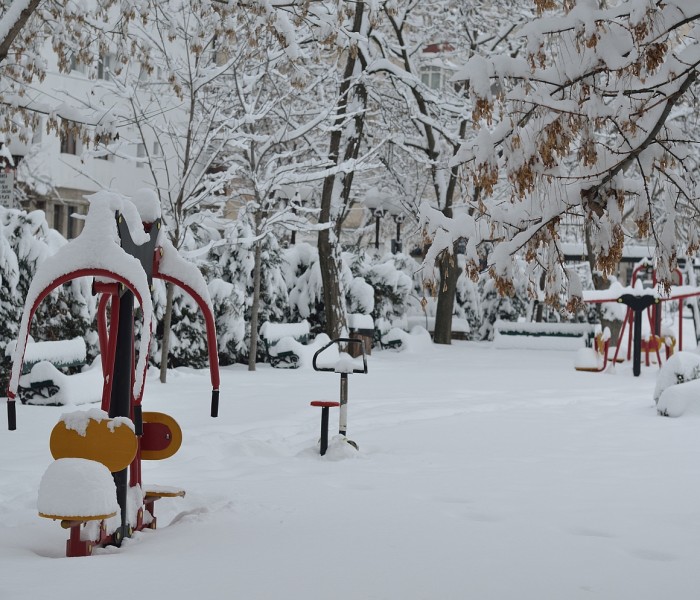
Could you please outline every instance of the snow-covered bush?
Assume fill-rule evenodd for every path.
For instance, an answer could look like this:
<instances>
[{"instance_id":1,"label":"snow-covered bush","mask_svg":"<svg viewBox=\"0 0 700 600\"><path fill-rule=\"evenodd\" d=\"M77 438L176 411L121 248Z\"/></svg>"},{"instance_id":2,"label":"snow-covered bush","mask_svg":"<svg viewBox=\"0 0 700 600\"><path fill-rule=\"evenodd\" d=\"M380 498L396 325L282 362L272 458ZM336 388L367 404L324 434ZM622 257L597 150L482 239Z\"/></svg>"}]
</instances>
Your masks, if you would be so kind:
<instances>
[{"instance_id":1,"label":"snow-covered bush","mask_svg":"<svg viewBox=\"0 0 700 600\"><path fill-rule=\"evenodd\" d=\"M296 322L304 320L309 321L312 332L317 333L323 330L324 319L323 312L323 295L321 275L318 259L318 249L306 243L300 243L283 250L284 265L283 274L288 290L289 305L287 315L288 322Z\"/></svg>"},{"instance_id":2,"label":"snow-covered bush","mask_svg":"<svg viewBox=\"0 0 700 600\"><path fill-rule=\"evenodd\" d=\"M220 279L213 279L208 286L213 305L216 324L219 360L222 365L232 364L240 360L247 355L246 334L246 326L243 309L244 303L243 293L240 287Z\"/></svg>"},{"instance_id":3,"label":"snow-covered bush","mask_svg":"<svg viewBox=\"0 0 700 600\"><path fill-rule=\"evenodd\" d=\"M515 287L513 296L502 296L498 293L494 279L488 276L482 277L479 282L480 302L482 310L482 321L479 331L479 340L492 340L494 335L493 326L497 320L508 321L515 321L527 315L529 299L527 289L527 279L522 276L522 269L514 268L513 282Z\"/></svg>"},{"instance_id":4,"label":"snow-covered bush","mask_svg":"<svg viewBox=\"0 0 700 600\"><path fill-rule=\"evenodd\" d=\"M700 380L694 380L682 384L669 387L661 394L657 407L658 414L662 416L673 417L678 417L690 414L700 414Z\"/></svg>"},{"instance_id":5,"label":"snow-covered bush","mask_svg":"<svg viewBox=\"0 0 700 600\"><path fill-rule=\"evenodd\" d=\"M662 366L659 372L656 385L654 392L654 401L660 414L664 415L668 414L664 401L664 392L669 388L678 384L681 384L700 379L700 355L690 352L682 351L676 353L667 360Z\"/></svg>"},{"instance_id":6,"label":"snow-covered bush","mask_svg":"<svg viewBox=\"0 0 700 600\"><path fill-rule=\"evenodd\" d=\"M343 252L341 270L341 286L345 293L345 302L348 313L370 315L373 319L377 330L386 333L395 321L399 320L406 313L410 296L413 290L411 275L415 262L405 255L388 255L377 258L365 252ZM286 319L291 322L306 320L311 324L312 332L318 333L324 330L323 298L321 276L318 261L318 251L315 247L301 243L284 250L284 277L289 289L289 308Z\"/></svg>"},{"instance_id":7,"label":"snow-covered bush","mask_svg":"<svg viewBox=\"0 0 700 600\"><path fill-rule=\"evenodd\" d=\"M283 250L284 266L283 275L288 287L289 305L286 318L290 323L306 320L310 323L312 333L317 334L325 331L325 322L322 281L317 248L305 243L300 243ZM353 313L369 314L374 308L373 290L363 278L354 276L350 265L354 260L354 255L347 253L343 253L340 272L341 288L345 293L345 302L348 312Z\"/></svg>"},{"instance_id":8,"label":"snow-covered bush","mask_svg":"<svg viewBox=\"0 0 700 600\"><path fill-rule=\"evenodd\" d=\"M424 351L432 346L432 339L429 332L424 327L416 326L412 328L410 333L400 328L392 328L389 332L382 336L382 344L386 347L390 349L399 351L416 352Z\"/></svg>"},{"instance_id":9,"label":"snow-covered bush","mask_svg":"<svg viewBox=\"0 0 700 600\"><path fill-rule=\"evenodd\" d=\"M4 356L5 348L10 341L17 339L22 303L22 297L18 289L19 277L19 266L17 257L6 235L6 221L7 211L0 209L0 213L3 217L0 221L0 356ZM0 364L0 384L4 390L7 384L8 373L3 360Z\"/></svg>"},{"instance_id":10,"label":"snow-covered bush","mask_svg":"<svg viewBox=\"0 0 700 600\"><path fill-rule=\"evenodd\" d=\"M377 337L388 332L395 323L405 316L407 311L410 295L413 290L412 274L417 265L411 258L401 254L388 254L378 258L372 257L366 251L356 255L344 254L345 259L351 258L350 264L355 279L362 278L372 295L371 304L373 308L358 311L372 316L376 326ZM370 305L369 298L363 304ZM348 300L349 307L353 304Z\"/></svg>"},{"instance_id":11,"label":"snow-covered bush","mask_svg":"<svg viewBox=\"0 0 700 600\"><path fill-rule=\"evenodd\" d=\"M230 297L226 302L219 294L219 300L215 305L217 324L226 332L227 340L225 345L228 354L223 358L226 363L244 361L247 357L250 344L249 324L253 299L253 283L255 259L255 238L249 216L244 215L242 219L231 222L223 232L222 243L212 248L207 259L208 265L207 273L210 282L218 278L234 287L228 289ZM262 240L259 325L267 321L282 322L287 318L289 300L283 252L274 236L266 235ZM263 360L265 356L263 345L259 343L257 359ZM241 323L246 323L245 336L241 338Z\"/></svg>"},{"instance_id":12,"label":"snow-covered bush","mask_svg":"<svg viewBox=\"0 0 700 600\"><path fill-rule=\"evenodd\" d=\"M206 332L204 319L197 304L187 293L176 287L174 291L170 341L168 358L170 367L187 366L194 368L205 368L208 364L208 353Z\"/></svg>"},{"instance_id":13,"label":"snow-covered bush","mask_svg":"<svg viewBox=\"0 0 700 600\"><path fill-rule=\"evenodd\" d=\"M67 242L58 232L49 228L43 211L25 211L0 207L0 343L0 352L4 353L5 346L16 338L26 295L39 265ZM40 304L34 317L31 333L36 341L52 341L82 337L86 340L88 360L92 360L98 352L94 320L96 309L96 299L91 293L91 281L88 277L70 282L56 289ZM5 387L7 380L7 365L0 365L0 386Z\"/></svg>"},{"instance_id":14,"label":"snow-covered bush","mask_svg":"<svg viewBox=\"0 0 700 600\"><path fill-rule=\"evenodd\" d=\"M483 317L481 311L481 303L479 295L479 288L478 284L471 280L466 274L462 274L457 281L454 309L455 316L466 320L469 325L469 339L478 339L478 333L483 322ZM463 255L459 255L458 259L463 270L466 262Z\"/></svg>"}]
</instances>

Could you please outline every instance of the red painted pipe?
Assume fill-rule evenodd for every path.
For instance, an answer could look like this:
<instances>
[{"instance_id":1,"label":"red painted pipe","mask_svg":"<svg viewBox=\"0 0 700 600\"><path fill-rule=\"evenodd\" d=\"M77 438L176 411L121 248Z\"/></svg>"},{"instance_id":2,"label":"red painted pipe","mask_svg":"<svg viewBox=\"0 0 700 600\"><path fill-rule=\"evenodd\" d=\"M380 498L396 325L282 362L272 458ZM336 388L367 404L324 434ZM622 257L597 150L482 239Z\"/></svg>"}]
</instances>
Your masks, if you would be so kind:
<instances>
[{"instance_id":1,"label":"red painted pipe","mask_svg":"<svg viewBox=\"0 0 700 600\"><path fill-rule=\"evenodd\" d=\"M103 376L106 375L106 364L105 359L109 340L107 324L106 311L110 297L105 294L101 294L99 300L97 314L98 335L100 354L102 358L102 364Z\"/></svg>"},{"instance_id":2,"label":"red painted pipe","mask_svg":"<svg viewBox=\"0 0 700 600\"><path fill-rule=\"evenodd\" d=\"M103 384L103 391L101 409L108 413L110 404L113 384L114 364L117 341L117 333L119 325L119 308L120 300L119 295L112 297L111 308L111 317L109 325L109 333L105 350L102 356L103 373L104 377Z\"/></svg>"},{"instance_id":3,"label":"red painted pipe","mask_svg":"<svg viewBox=\"0 0 700 600\"><path fill-rule=\"evenodd\" d=\"M152 277L160 279L178 286L190 295L197 303L205 319L211 381L213 390L218 392L220 384L219 366L218 359L218 349L214 316L205 300L192 288L184 282L172 276L157 272L154 272Z\"/></svg>"},{"instance_id":4,"label":"red painted pipe","mask_svg":"<svg viewBox=\"0 0 700 600\"><path fill-rule=\"evenodd\" d=\"M113 279L122 283L130 289L142 305L142 298L130 281L121 275L106 269L96 268L79 269L64 274L56 279L41 292L30 308L24 340L18 340L18 345L21 341L21 353L19 357L20 370L24 359L29 331L32 320L37 308L50 292L62 285L74 279L82 277L101 277ZM8 403L16 401L17 389L13 389L11 380L8 389ZM151 323L148 324L149 345L150 345ZM145 369L142 377L145 382ZM141 390L141 396L143 393L143 384Z\"/></svg>"}]
</instances>

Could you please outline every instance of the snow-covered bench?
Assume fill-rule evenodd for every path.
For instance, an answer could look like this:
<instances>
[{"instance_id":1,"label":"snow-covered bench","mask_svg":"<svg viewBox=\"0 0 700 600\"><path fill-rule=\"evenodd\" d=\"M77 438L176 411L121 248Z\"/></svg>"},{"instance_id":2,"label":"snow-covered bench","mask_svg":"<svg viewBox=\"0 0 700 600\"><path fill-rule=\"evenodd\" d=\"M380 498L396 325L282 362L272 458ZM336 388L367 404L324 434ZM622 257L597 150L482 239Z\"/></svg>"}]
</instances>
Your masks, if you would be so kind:
<instances>
[{"instance_id":1,"label":"snow-covered bench","mask_svg":"<svg viewBox=\"0 0 700 600\"><path fill-rule=\"evenodd\" d=\"M418 326L426 328L432 337L434 335L435 325L435 316L430 316L412 315L407 317L407 328L409 332L415 327ZM454 340L466 340L470 331L468 320L454 316L453 315L451 327L451 338Z\"/></svg>"},{"instance_id":2,"label":"snow-covered bench","mask_svg":"<svg viewBox=\"0 0 700 600\"><path fill-rule=\"evenodd\" d=\"M294 342L305 344L309 341L310 327L308 321L304 320L298 323L277 323L265 322L260 328L259 332L267 353L270 364L274 367L281 368L297 368L299 364L299 357L294 349Z\"/></svg>"},{"instance_id":3,"label":"snow-covered bench","mask_svg":"<svg viewBox=\"0 0 700 600\"><path fill-rule=\"evenodd\" d=\"M497 320L494 325L494 344L495 348L510 349L517 348L532 349L576 350L587 346L591 347L596 333L594 324L584 323L561 323L511 322Z\"/></svg>"},{"instance_id":4,"label":"snow-covered bench","mask_svg":"<svg viewBox=\"0 0 700 600\"><path fill-rule=\"evenodd\" d=\"M79 336L70 340L32 342L27 344L21 372L22 376L18 390L21 403L31 403L36 396L40 398L40 404L51 404L47 400L56 394L60 388L60 377L51 376L59 370L75 372L86 364L86 347L84 339ZM15 342L11 342L6 348L5 352L6 360L10 360L15 347ZM49 363L52 366L44 365L40 363Z\"/></svg>"},{"instance_id":5,"label":"snow-covered bench","mask_svg":"<svg viewBox=\"0 0 700 600\"><path fill-rule=\"evenodd\" d=\"M357 313L348 314L349 338L360 339L363 343L365 355L371 355L372 345L374 334L374 319L369 315ZM361 355L361 348L359 344L352 344L348 347L348 351L352 356L357 357Z\"/></svg>"}]
</instances>

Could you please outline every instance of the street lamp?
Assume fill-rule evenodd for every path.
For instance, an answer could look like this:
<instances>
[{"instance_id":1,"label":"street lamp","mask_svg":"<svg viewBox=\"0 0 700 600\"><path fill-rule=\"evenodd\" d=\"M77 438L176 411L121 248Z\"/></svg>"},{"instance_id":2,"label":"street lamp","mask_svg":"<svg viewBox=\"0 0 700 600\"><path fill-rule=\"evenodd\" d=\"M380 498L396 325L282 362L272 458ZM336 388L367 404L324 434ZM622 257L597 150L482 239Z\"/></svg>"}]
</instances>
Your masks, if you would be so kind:
<instances>
[{"instance_id":1,"label":"street lamp","mask_svg":"<svg viewBox=\"0 0 700 600\"><path fill-rule=\"evenodd\" d=\"M400 238L401 229L401 225L405 219L405 213L396 213L392 215L397 227L396 230L396 239L392 241L392 253L395 254L401 252L402 246Z\"/></svg>"},{"instance_id":2,"label":"street lamp","mask_svg":"<svg viewBox=\"0 0 700 600\"><path fill-rule=\"evenodd\" d=\"M383 207L376 207L371 210L376 220L375 229L375 249L379 249L379 243L380 221L384 215L386 211Z\"/></svg>"},{"instance_id":3,"label":"street lamp","mask_svg":"<svg viewBox=\"0 0 700 600\"><path fill-rule=\"evenodd\" d=\"M288 200L291 205L292 212L296 217L297 213L297 206L301 207L305 204L305 200L301 199L301 196L297 190L294 195L294 202ZM296 241L296 236L297 230L295 228L291 230L290 241L290 245L295 245Z\"/></svg>"}]
</instances>

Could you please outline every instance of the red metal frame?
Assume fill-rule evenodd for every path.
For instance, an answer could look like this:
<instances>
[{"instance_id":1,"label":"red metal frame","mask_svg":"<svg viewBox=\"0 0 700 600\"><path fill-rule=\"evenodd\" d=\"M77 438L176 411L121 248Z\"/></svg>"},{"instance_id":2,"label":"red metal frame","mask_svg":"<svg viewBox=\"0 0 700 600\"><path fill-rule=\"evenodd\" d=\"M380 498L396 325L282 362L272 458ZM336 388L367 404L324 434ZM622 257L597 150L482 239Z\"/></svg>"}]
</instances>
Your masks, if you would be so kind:
<instances>
[{"instance_id":1,"label":"red metal frame","mask_svg":"<svg viewBox=\"0 0 700 600\"><path fill-rule=\"evenodd\" d=\"M627 355L627 361L631 361L631 355L633 343L632 338L632 322L634 318L634 311L629 307L626 312L618 338L615 353L613 357L613 363L617 362L621 346L621 342L624 338L625 329L629 326L628 334ZM653 315L649 309L647 309L647 316L653 332L654 322ZM657 346L656 353L659 366L662 364L660 353ZM648 357L649 351L647 348L646 353L646 363L649 367L649 362Z\"/></svg>"},{"instance_id":2,"label":"red metal frame","mask_svg":"<svg viewBox=\"0 0 700 600\"><path fill-rule=\"evenodd\" d=\"M53 281L41 292L35 300L30 310L27 322L26 333L23 340L18 340L18 345L21 341L21 354L19 360L19 367L20 371L23 363L31 323L36 310L43 300L56 288L74 279L82 277L101 277L113 279L121 283L131 290L138 301L142 304L142 299L138 291L128 279L117 273L103 268L82 268L64 274ZM14 402L17 394L17 390L11 380L8 389L8 402ZM150 337L152 333L151 324L148 324L149 347L150 349ZM145 383L146 367L142 376ZM143 396L143 386L142 384L140 396Z\"/></svg>"},{"instance_id":3,"label":"red metal frame","mask_svg":"<svg viewBox=\"0 0 700 600\"><path fill-rule=\"evenodd\" d=\"M679 312L678 331L678 350L682 352L683 346L683 299L700 294L687 294L673 299L679 302L678 308ZM651 264L644 262L637 267L633 271L631 279L631 286L634 287L637 281L637 276L640 271L652 269L652 287L655 289L658 283L656 271ZM651 328L655 332L655 325L658 321L658 312L660 309L660 305L653 305L648 309ZM682 271L676 267L673 271L678 276L678 285L683 285L683 276ZM631 327L629 333L630 340L628 340L628 354L627 359L630 360L631 336ZM659 364L661 364L658 349L656 352L659 357ZM662 297L661 301L666 301Z\"/></svg>"},{"instance_id":4,"label":"red metal frame","mask_svg":"<svg viewBox=\"0 0 700 600\"><path fill-rule=\"evenodd\" d=\"M212 312L204 299L192 288L184 282L172 276L161 273L157 270L158 264L158 260L154 264L153 277L176 285L189 294L195 301L204 315L206 328L211 382L213 390L218 390L220 385L220 381L218 357L218 347L216 337L215 321ZM157 248L155 255L160 254Z\"/></svg>"}]
</instances>

